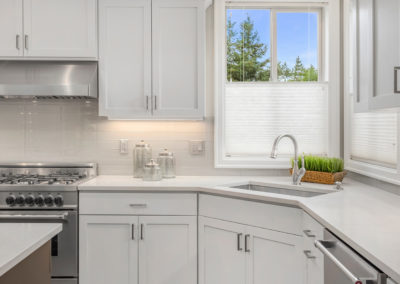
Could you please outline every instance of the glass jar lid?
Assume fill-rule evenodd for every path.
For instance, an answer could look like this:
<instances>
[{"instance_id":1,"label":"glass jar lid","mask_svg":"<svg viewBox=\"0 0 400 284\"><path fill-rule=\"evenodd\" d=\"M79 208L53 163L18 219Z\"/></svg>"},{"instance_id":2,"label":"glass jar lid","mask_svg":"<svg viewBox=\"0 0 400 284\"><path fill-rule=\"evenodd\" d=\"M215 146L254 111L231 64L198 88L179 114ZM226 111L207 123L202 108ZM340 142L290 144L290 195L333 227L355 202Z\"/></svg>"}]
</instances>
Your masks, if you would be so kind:
<instances>
[{"instance_id":1,"label":"glass jar lid","mask_svg":"<svg viewBox=\"0 0 400 284\"><path fill-rule=\"evenodd\" d=\"M169 149L164 149L163 151L159 153L159 156L162 157L172 157L174 155L173 152L169 151L167 150Z\"/></svg>"},{"instance_id":2,"label":"glass jar lid","mask_svg":"<svg viewBox=\"0 0 400 284\"><path fill-rule=\"evenodd\" d=\"M149 144L145 143L144 140L139 141L141 142L135 144L135 147L149 147Z\"/></svg>"},{"instance_id":3,"label":"glass jar lid","mask_svg":"<svg viewBox=\"0 0 400 284\"><path fill-rule=\"evenodd\" d=\"M154 161L154 159L151 159L150 162L145 165L146 168L151 168L155 169L159 168L159 164Z\"/></svg>"}]
</instances>

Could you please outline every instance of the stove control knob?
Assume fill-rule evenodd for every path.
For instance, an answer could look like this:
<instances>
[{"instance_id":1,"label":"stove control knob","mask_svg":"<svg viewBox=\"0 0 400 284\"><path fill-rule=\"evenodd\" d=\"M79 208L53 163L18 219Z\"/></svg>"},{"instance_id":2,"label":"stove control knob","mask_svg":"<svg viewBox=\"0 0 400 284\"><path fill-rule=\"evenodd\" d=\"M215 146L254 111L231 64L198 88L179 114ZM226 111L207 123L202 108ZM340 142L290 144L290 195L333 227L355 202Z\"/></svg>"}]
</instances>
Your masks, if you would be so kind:
<instances>
[{"instance_id":1,"label":"stove control knob","mask_svg":"<svg viewBox=\"0 0 400 284\"><path fill-rule=\"evenodd\" d=\"M51 195L47 195L44 200L44 203L48 206L53 206L54 202L54 197Z\"/></svg>"},{"instance_id":2,"label":"stove control knob","mask_svg":"<svg viewBox=\"0 0 400 284\"><path fill-rule=\"evenodd\" d=\"M33 195L31 194L29 194L25 199L25 203L29 206L33 206L35 203L35 199Z\"/></svg>"},{"instance_id":3,"label":"stove control knob","mask_svg":"<svg viewBox=\"0 0 400 284\"><path fill-rule=\"evenodd\" d=\"M23 206L25 203L25 199L24 195L20 194L17 198L16 196L16 201L15 203L20 206Z\"/></svg>"},{"instance_id":4,"label":"stove control knob","mask_svg":"<svg viewBox=\"0 0 400 284\"><path fill-rule=\"evenodd\" d=\"M60 207L63 206L64 202L63 197L60 195L59 195L55 197L54 202L56 205L56 206Z\"/></svg>"},{"instance_id":5,"label":"stove control knob","mask_svg":"<svg viewBox=\"0 0 400 284\"><path fill-rule=\"evenodd\" d=\"M10 206L14 206L15 205L16 197L13 195L9 195L6 199L6 204Z\"/></svg>"},{"instance_id":6,"label":"stove control knob","mask_svg":"<svg viewBox=\"0 0 400 284\"><path fill-rule=\"evenodd\" d=\"M43 195L39 194L41 195L38 195L35 199L35 204L39 206L43 206L44 204L44 199Z\"/></svg>"}]
</instances>

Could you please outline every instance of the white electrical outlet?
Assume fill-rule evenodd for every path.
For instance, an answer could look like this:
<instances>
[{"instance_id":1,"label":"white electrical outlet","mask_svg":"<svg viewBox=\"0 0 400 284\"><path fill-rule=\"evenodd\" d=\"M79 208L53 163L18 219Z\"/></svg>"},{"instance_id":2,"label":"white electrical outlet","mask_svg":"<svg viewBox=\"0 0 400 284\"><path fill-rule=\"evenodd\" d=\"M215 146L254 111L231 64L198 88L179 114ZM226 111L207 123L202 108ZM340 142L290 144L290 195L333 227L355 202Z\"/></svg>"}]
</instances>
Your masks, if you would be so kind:
<instances>
[{"instance_id":1,"label":"white electrical outlet","mask_svg":"<svg viewBox=\"0 0 400 284\"><path fill-rule=\"evenodd\" d=\"M128 144L129 140L127 139L121 139L119 140L120 142L120 154L128 154L129 150L129 146Z\"/></svg>"},{"instance_id":2,"label":"white electrical outlet","mask_svg":"<svg viewBox=\"0 0 400 284\"><path fill-rule=\"evenodd\" d=\"M205 141L197 140L192 140L194 141L189 141L189 151L191 155L203 155L205 152Z\"/></svg>"}]
</instances>

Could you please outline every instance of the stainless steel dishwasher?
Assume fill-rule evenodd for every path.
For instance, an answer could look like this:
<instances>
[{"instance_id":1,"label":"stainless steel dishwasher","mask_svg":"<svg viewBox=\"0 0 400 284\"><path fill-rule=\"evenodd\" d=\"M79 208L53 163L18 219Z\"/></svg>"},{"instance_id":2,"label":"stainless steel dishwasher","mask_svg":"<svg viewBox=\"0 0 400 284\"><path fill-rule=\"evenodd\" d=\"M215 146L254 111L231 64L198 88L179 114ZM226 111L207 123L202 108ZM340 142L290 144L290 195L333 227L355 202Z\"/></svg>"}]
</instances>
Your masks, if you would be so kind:
<instances>
[{"instance_id":1,"label":"stainless steel dishwasher","mask_svg":"<svg viewBox=\"0 0 400 284\"><path fill-rule=\"evenodd\" d=\"M324 240L319 240L315 241L315 246L324 254L324 284L386 284L387 276L376 268L330 232L325 229L324 234Z\"/></svg>"}]
</instances>

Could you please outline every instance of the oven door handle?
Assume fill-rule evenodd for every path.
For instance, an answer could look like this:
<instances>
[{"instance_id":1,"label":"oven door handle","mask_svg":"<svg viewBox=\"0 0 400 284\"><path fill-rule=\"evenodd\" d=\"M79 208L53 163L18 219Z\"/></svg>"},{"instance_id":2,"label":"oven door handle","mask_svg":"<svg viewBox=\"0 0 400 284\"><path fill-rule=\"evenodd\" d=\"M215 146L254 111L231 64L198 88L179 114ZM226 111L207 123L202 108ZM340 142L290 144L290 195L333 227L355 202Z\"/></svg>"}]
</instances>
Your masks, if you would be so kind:
<instances>
[{"instance_id":1,"label":"oven door handle","mask_svg":"<svg viewBox=\"0 0 400 284\"><path fill-rule=\"evenodd\" d=\"M335 243L334 241L320 241L316 240L314 243L316 248L317 248L327 257L348 277L354 284L362 284L363 282L357 277L342 263L326 248L328 247L332 247L336 244Z\"/></svg>"},{"instance_id":2,"label":"oven door handle","mask_svg":"<svg viewBox=\"0 0 400 284\"><path fill-rule=\"evenodd\" d=\"M64 212L66 213L50 215L40 214L34 215L36 214L31 215L17 214L4 215L0 215L0 221L3 220L58 220L65 221L69 215L68 212Z\"/></svg>"}]
</instances>

